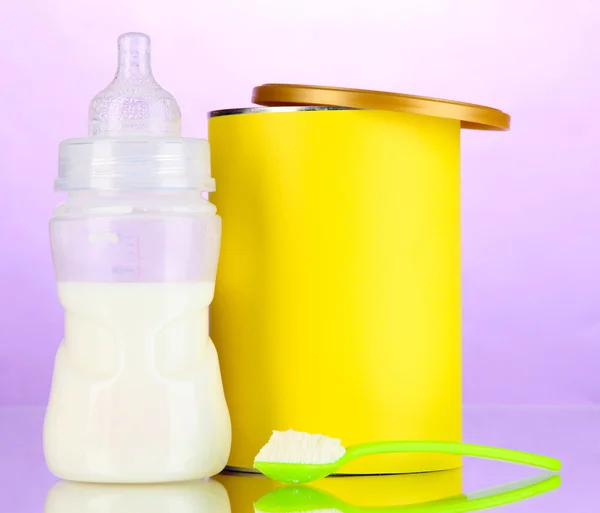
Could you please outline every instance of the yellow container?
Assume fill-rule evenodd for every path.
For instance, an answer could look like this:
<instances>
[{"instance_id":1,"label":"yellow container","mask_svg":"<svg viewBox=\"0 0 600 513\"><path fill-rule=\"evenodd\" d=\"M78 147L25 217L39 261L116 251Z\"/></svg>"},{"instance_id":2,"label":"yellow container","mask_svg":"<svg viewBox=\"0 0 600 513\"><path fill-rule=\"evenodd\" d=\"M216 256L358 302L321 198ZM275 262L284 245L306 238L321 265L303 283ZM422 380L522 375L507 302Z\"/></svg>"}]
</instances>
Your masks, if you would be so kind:
<instances>
[{"instance_id":1,"label":"yellow container","mask_svg":"<svg viewBox=\"0 0 600 513\"><path fill-rule=\"evenodd\" d=\"M346 90L340 90L341 103L351 108L298 106L212 112L209 124L212 170L218 185L210 200L216 204L224 226L215 298L211 307L211 335L217 347L233 428L233 443L229 466L250 470L255 455L274 430L294 429L341 438L344 445L383 439L461 440L460 243L460 123L479 128L501 128L468 113L461 120L451 109L464 104L417 98L431 109L431 101L443 106L438 116L406 105L388 109L345 99ZM430 471L459 467L458 457L430 454L382 455L355 461L342 471L362 474ZM271 105L303 103L288 98L272 100Z\"/></svg>"}]
</instances>

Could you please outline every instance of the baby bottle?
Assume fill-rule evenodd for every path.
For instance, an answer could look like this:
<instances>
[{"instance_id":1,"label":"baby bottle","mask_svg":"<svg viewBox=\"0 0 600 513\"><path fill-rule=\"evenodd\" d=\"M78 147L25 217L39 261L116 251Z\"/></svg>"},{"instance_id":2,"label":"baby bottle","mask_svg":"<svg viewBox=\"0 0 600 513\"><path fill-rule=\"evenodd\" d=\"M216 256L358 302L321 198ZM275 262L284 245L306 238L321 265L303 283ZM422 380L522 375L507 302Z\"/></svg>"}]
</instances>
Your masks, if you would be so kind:
<instances>
[{"instance_id":1,"label":"baby bottle","mask_svg":"<svg viewBox=\"0 0 600 513\"><path fill-rule=\"evenodd\" d=\"M150 69L150 40L145 34L130 33L119 37L119 64L115 80L92 100L89 113L89 137L61 142L59 172L55 188L68 194L50 222L51 242L59 299L65 311L65 335L57 353L49 403L44 426L44 450L49 469L60 478L79 481L113 483L143 483L177 481L208 477L221 471L227 462L231 440L230 420L224 396L216 350L208 334L208 309L213 297L219 249L221 224L215 208L202 194L214 190L207 140L182 138L180 110L173 96L158 85Z\"/></svg>"}]
</instances>

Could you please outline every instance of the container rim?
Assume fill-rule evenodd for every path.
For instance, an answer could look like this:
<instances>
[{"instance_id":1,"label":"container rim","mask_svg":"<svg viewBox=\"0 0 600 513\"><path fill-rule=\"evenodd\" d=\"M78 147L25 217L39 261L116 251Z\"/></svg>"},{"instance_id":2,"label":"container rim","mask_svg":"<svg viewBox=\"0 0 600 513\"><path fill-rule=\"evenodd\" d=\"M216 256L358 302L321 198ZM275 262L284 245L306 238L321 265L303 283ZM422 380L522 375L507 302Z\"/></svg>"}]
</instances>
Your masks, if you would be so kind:
<instances>
[{"instance_id":1,"label":"container rim","mask_svg":"<svg viewBox=\"0 0 600 513\"><path fill-rule=\"evenodd\" d=\"M312 105L308 106L290 106L268 107L233 108L229 109L223 109L210 111L207 118L211 118L224 116L244 114L262 113L267 112L285 112L308 111L319 111L342 110L363 110L350 107L332 106L323 106Z\"/></svg>"}]
</instances>

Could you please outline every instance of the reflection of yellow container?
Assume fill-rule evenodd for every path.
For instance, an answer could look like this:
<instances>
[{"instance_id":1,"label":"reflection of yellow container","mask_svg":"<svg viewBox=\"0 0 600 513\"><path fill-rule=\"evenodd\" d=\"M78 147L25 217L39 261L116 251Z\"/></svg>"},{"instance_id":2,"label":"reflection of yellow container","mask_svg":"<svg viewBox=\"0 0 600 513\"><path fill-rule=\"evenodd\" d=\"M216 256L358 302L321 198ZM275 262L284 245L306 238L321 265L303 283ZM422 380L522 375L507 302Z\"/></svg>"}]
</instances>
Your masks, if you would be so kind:
<instances>
[{"instance_id":1,"label":"reflection of yellow container","mask_svg":"<svg viewBox=\"0 0 600 513\"><path fill-rule=\"evenodd\" d=\"M356 507L382 508L435 501L451 497L459 497L462 492L462 469L449 470L450 471L404 475L346 477L342 478L323 479L300 488L311 488L327 492L342 501ZM263 477L247 473L226 473L213 477L227 488L232 513L253 513L256 509L252 506L259 499L277 488L285 486Z\"/></svg>"},{"instance_id":2,"label":"reflection of yellow container","mask_svg":"<svg viewBox=\"0 0 600 513\"><path fill-rule=\"evenodd\" d=\"M211 198L223 219L224 228L215 299L211 308L211 333L219 352L224 383L233 426L232 467L251 468L254 456L273 430L293 429L340 437L344 445L386 439L461 440L461 413L459 140L461 125L476 128L502 128L509 118L495 109L410 97L378 95L343 97L348 91L339 91L342 105L363 110L294 107L213 113L209 123L212 169L219 187ZM456 457L427 454L379 456L356 461L343 469L350 473L387 473L449 469L461 464ZM269 89L258 89L260 104L302 104L290 97L269 99ZM329 90L323 103L309 87L311 103L334 104L336 90Z\"/></svg>"}]
</instances>

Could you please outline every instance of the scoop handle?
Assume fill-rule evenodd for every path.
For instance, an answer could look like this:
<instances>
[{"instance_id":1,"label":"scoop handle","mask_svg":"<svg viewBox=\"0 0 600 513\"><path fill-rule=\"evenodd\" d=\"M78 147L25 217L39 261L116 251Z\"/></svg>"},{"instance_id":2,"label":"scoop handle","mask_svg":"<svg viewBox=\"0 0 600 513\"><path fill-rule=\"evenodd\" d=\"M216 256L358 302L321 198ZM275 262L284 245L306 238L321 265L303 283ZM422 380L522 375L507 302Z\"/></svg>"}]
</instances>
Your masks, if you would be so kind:
<instances>
[{"instance_id":1,"label":"scoop handle","mask_svg":"<svg viewBox=\"0 0 600 513\"><path fill-rule=\"evenodd\" d=\"M521 464L556 471L561 470L561 462L557 459L545 456L508 449L455 442L425 441L388 441L386 442L374 442L356 445L348 448L345 455L342 459L344 464L358 457L387 453L431 453L448 454L497 460Z\"/></svg>"}]
</instances>

